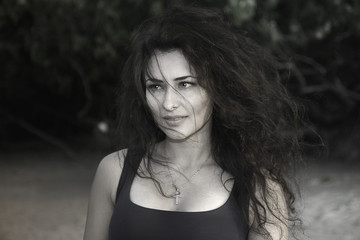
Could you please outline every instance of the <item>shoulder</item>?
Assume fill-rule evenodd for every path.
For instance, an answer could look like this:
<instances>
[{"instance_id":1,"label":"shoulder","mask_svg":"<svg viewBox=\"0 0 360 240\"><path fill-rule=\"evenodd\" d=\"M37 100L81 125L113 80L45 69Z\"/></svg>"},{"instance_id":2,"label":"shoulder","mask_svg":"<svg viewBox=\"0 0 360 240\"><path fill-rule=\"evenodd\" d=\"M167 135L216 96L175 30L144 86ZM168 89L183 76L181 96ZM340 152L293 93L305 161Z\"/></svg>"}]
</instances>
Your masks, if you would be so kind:
<instances>
[{"instance_id":1,"label":"shoulder","mask_svg":"<svg viewBox=\"0 0 360 240\"><path fill-rule=\"evenodd\" d=\"M281 183L274 177L272 175L269 171L265 169L261 169L260 171L262 177L256 177L252 180L254 180L255 190L254 188L256 196L260 196L264 197L264 192L266 195L265 197L268 197L268 195L272 195L272 193L276 195L279 194L283 194L283 191Z\"/></svg>"},{"instance_id":2,"label":"shoulder","mask_svg":"<svg viewBox=\"0 0 360 240\"><path fill-rule=\"evenodd\" d=\"M260 228L263 228L273 239L287 239L288 233L287 221L288 219L288 210L287 201L285 197L283 188L281 183L271 178L268 173L264 172L265 180L262 184L260 180L255 180L255 192L254 192L257 202L250 201L249 218L250 223L252 231L259 228L259 225L262 225ZM249 238L250 240L255 239L264 239L260 238L256 230L251 232ZM255 215L254 209L256 208L255 205L257 205L257 209L260 219L258 219ZM261 224L262 221L265 221Z\"/></svg>"},{"instance_id":3,"label":"shoulder","mask_svg":"<svg viewBox=\"0 0 360 240\"><path fill-rule=\"evenodd\" d=\"M256 199L260 202L257 202L263 204L268 208L274 207L274 205L282 205L282 207L286 207L286 201L284 193L283 188L280 182L277 181L270 177L270 173L264 172L264 179L262 180L255 178L254 181L254 192ZM279 206L277 206L276 209L279 210ZM250 204L254 204L253 202Z\"/></svg>"},{"instance_id":4,"label":"shoulder","mask_svg":"<svg viewBox=\"0 0 360 240\"><path fill-rule=\"evenodd\" d=\"M104 171L108 171L110 172L122 170L125 158L127 153L127 149L123 149L118 151L117 151L110 154L104 157L100 162L98 168L98 172L99 170Z\"/></svg>"},{"instance_id":5,"label":"shoulder","mask_svg":"<svg viewBox=\"0 0 360 240\"><path fill-rule=\"evenodd\" d=\"M125 158L127 153L127 149L123 149L112 153L104 157L100 162L97 169L95 179L110 196L113 203L115 202L117 188L120 177L121 176Z\"/></svg>"},{"instance_id":6,"label":"shoulder","mask_svg":"<svg viewBox=\"0 0 360 240\"><path fill-rule=\"evenodd\" d=\"M102 159L98 166L93 182L88 203L88 211L84 236L84 239L108 239L108 228L115 204L115 198L119 179L122 172L122 168L127 151L125 149L108 155Z\"/></svg>"}]
</instances>

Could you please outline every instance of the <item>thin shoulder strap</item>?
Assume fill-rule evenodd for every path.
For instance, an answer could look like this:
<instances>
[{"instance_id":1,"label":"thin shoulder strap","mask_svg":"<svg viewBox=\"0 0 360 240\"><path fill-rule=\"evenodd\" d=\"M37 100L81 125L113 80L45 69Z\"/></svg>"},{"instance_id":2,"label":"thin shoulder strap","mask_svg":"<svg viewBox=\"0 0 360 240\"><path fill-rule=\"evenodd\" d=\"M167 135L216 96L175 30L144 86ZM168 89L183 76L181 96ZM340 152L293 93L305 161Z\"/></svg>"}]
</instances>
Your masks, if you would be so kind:
<instances>
[{"instance_id":1,"label":"thin shoulder strap","mask_svg":"<svg viewBox=\"0 0 360 240\"><path fill-rule=\"evenodd\" d=\"M117 189L116 198L115 202L117 203L120 194L126 184L131 184L134 177L135 177L136 171L141 163L142 157L143 154L139 154L142 152L137 151L134 149L128 149L128 151L125 157L122 172L119 181Z\"/></svg>"}]
</instances>

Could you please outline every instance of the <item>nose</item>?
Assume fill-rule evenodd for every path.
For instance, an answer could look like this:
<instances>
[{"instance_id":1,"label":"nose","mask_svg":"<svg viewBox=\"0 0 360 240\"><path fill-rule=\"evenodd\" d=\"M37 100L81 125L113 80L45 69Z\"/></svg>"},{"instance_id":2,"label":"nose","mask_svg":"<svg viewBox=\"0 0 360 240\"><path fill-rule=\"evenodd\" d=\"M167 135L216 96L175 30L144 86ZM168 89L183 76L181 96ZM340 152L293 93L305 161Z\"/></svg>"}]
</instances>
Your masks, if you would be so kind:
<instances>
[{"instance_id":1,"label":"nose","mask_svg":"<svg viewBox=\"0 0 360 240\"><path fill-rule=\"evenodd\" d=\"M179 107L179 98L180 97L178 92L174 89L172 87L168 87L165 94L163 102L163 106L166 111L172 111Z\"/></svg>"}]
</instances>

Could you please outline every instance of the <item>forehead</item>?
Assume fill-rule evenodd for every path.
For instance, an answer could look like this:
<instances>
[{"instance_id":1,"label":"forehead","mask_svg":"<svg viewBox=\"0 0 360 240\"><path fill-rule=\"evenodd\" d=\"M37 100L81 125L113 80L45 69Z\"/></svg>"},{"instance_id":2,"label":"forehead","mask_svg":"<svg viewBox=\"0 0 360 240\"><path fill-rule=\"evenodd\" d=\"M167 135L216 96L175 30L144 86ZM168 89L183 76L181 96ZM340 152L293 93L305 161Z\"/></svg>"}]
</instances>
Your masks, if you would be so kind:
<instances>
[{"instance_id":1,"label":"forehead","mask_svg":"<svg viewBox=\"0 0 360 240\"><path fill-rule=\"evenodd\" d=\"M178 50L174 50L165 52L160 51L156 51L150 59L148 67L148 73L149 77L160 79L165 79L169 80L177 78L183 76L192 75L193 71L190 65L182 53Z\"/></svg>"}]
</instances>

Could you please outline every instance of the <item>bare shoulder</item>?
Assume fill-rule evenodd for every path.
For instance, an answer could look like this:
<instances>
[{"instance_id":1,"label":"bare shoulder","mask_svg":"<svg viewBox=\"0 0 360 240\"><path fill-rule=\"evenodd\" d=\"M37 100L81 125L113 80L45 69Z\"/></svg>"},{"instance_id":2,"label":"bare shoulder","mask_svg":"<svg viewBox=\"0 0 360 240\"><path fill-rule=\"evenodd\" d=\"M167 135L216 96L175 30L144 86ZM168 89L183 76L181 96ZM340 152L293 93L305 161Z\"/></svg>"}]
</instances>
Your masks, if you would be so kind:
<instances>
[{"instance_id":1,"label":"bare shoulder","mask_svg":"<svg viewBox=\"0 0 360 240\"><path fill-rule=\"evenodd\" d=\"M127 151L127 149L123 149L112 153L104 157L100 162L98 166L96 174L96 178L101 179L100 181L103 182L103 186L107 186L107 192L110 193L111 199L114 204L115 201L117 188L118 184L122 171L124 163L124 161Z\"/></svg>"},{"instance_id":2,"label":"bare shoulder","mask_svg":"<svg viewBox=\"0 0 360 240\"><path fill-rule=\"evenodd\" d=\"M277 211L281 211L284 209L282 208L287 208L287 205L283 189L281 184L278 182L272 179L267 175L265 173L265 185L263 186L257 181L255 179L255 195L259 202L268 208L272 208L270 209L266 209L271 211L272 212ZM251 204L255 204L253 203L251 202ZM265 189L262 188L265 187Z\"/></svg>"},{"instance_id":3,"label":"bare shoulder","mask_svg":"<svg viewBox=\"0 0 360 240\"><path fill-rule=\"evenodd\" d=\"M263 196L264 194L260 186L259 180L257 178L253 179L255 180L255 187L256 185L255 193L257 196L261 196L261 198L265 197L269 197L272 198L278 196L283 196L284 193L283 192L282 185L277 181L272 178L270 173L266 170L263 169L262 172L265 178L265 186L267 191L265 192L267 195L268 196Z\"/></svg>"},{"instance_id":4,"label":"bare shoulder","mask_svg":"<svg viewBox=\"0 0 360 240\"><path fill-rule=\"evenodd\" d=\"M99 170L104 171L109 173L121 171L123 167L124 160L127 152L127 149L124 149L117 151L110 154L104 157L99 164L98 169Z\"/></svg>"},{"instance_id":5,"label":"bare shoulder","mask_svg":"<svg viewBox=\"0 0 360 240\"><path fill-rule=\"evenodd\" d=\"M108 228L115 204L116 193L119 179L121 175L125 157L127 150L122 150L108 155L101 160L98 167L93 181L88 204L88 212L85 231L84 235L84 239L89 240L108 239Z\"/></svg>"},{"instance_id":6,"label":"bare shoulder","mask_svg":"<svg viewBox=\"0 0 360 240\"><path fill-rule=\"evenodd\" d=\"M287 224L288 214L288 208L287 203L282 186L280 183L272 179L265 173L266 180L265 181L265 186L266 190L264 192L259 182L255 182L255 195L257 199L262 206L258 209L261 216L261 218L266 218L265 224L263 226L267 232L274 240L283 240L288 239L288 228ZM252 230L258 229L259 223L256 218L252 207L250 207L249 212L249 219ZM256 231L250 231L248 240L259 240L265 239L263 235L260 234ZM255 202L250 202L250 206L254 206Z\"/></svg>"}]
</instances>

